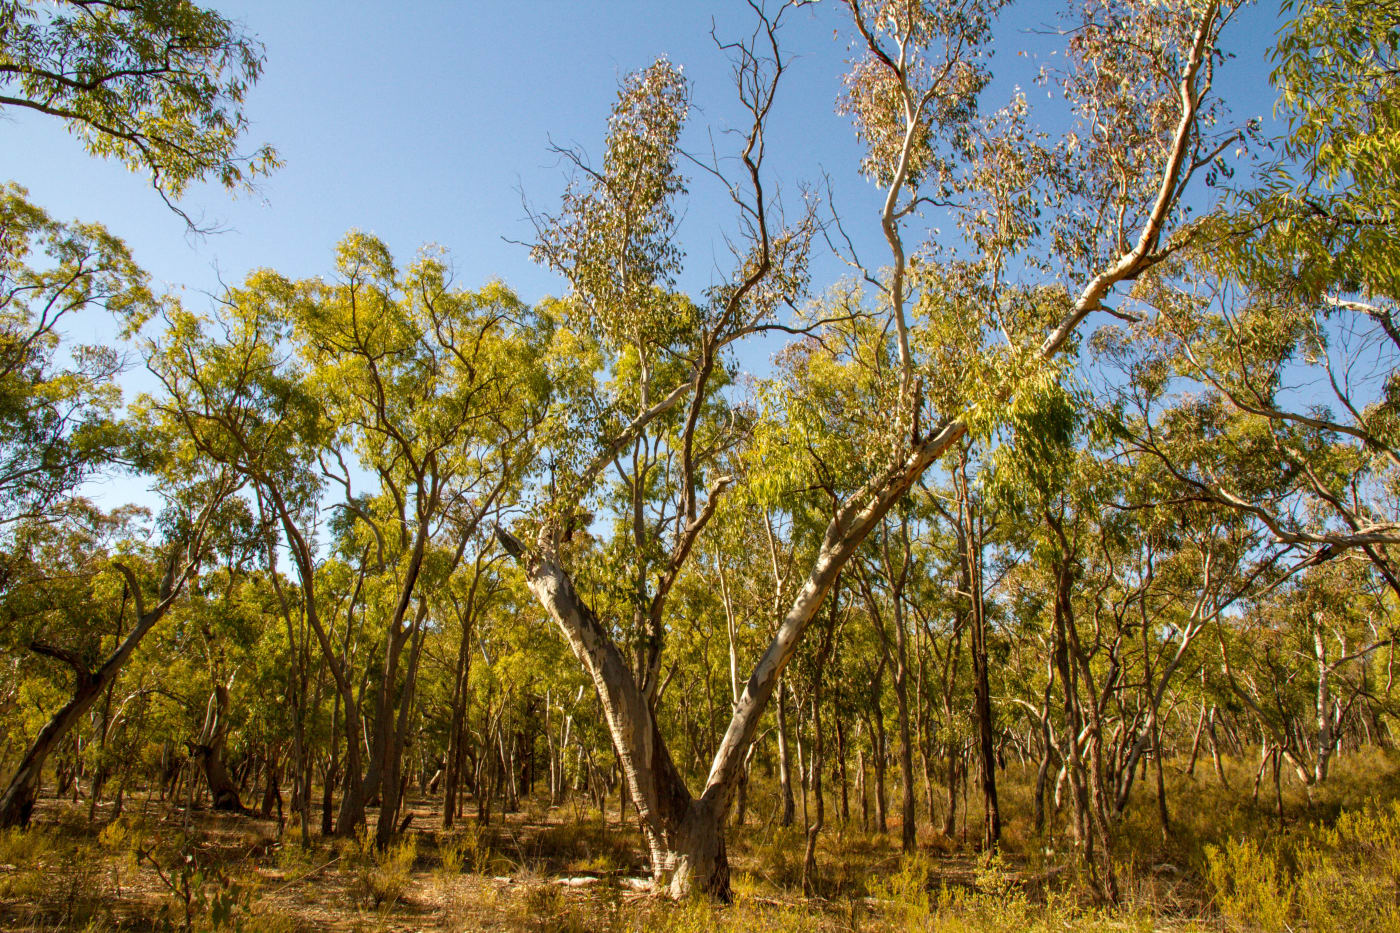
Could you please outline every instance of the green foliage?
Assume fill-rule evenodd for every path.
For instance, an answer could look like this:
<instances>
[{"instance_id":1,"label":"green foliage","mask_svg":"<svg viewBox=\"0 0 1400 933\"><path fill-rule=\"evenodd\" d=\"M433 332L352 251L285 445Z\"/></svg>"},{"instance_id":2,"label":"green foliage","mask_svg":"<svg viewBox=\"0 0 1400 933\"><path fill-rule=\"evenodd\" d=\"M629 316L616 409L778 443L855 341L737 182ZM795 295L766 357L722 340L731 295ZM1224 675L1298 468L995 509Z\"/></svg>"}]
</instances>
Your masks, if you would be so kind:
<instances>
[{"instance_id":1,"label":"green foliage","mask_svg":"<svg viewBox=\"0 0 1400 933\"><path fill-rule=\"evenodd\" d=\"M946 187L954 159L947 149L966 145L968 126L975 114L978 95L991 78L985 62L993 21L1001 2L917 3L875 5L860 26L866 47L845 77L845 92L838 105L841 112L849 114L867 151L861 168L881 186L907 183L916 187L926 175Z\"/></svg>"},{"instance_id":2,"label":"green foliage","mask_svg":"<svg viewBox=\"0 0 1400 933\"><path fill-rule=\"evenodd\" d=\"M156 189L177 198L190 183L211 177L229 189L241 187L278 166L276 153L266 145L245 156L236 148L248 125L241 108L249 88L261 76L262 47L226 17L183 0L129 0L119 3L43 2L8 0L0 8L0 107L22 107L60 118L93 155L115 158L134 171L148 172Z\"/></svg>"},{"instance_id":3,"label":"green foliage","mask_svg":"<svg viewBox=\"0 0 1400 933\"><path fill-rule=\"evenodd\" d=\"M411 883L411 875L417 854L417 841L414 835L406 835L399 841L384 849L376 848L372 834L363 831L350 845L351 875L349 890L352 902L361 907L379 910L393 907L407 892Z\"/></svg>"},{"instance_id":4,"label":"green foliage","mask_svg":"<svg viewBox=\"0 0 1400 933\"><path fill-rule=\"evenodd\" d=\"M689 107L689 92L680 68L661 57L651 66L625 77L610 118L602 169L586 173L565 192L560 216L539 219L541 238L534 251L536 258L566 275L575 292L561 307L570 326L603 342L612 353L634 352L643 368L659 364L657 349L687 333L694 321L685 311L689 304L667 294L683 257L675 241L674 200L685 192L685 183L677 168L679 136Z\"/></svg>"},{"instance_id":5,"label":"green foliage","mask_svg":"<svg viewBox=\"0 0 1400 933\"><path fill-rule=\"evenodd\" d=\"M11 184L0 189L0 504L0 525L55 509L85 479L106 468L122 448L123 436L115 420L122 393L115 380L125 366L120 349L100 342L65 344L61 337L78 319L89 334L103 330L95 316L105 311L121 334L128 335L161 306L150 290L147 276L135 263L125 245L97 224L59 223L28 201L25 190Z\"/></svg>"},{"instance_id":6,"label":"green foliage","mask_svg":"<svg viewBox=\"0 0 1400 933\"><path fill-rule=\"evenodd\" d=\"M1287 119L1290 131L1283 150L1293 164L1279 167L1269 186L1278 192L1278 218L1267 239L1279 244L1280 256L1311 293L1336 286L1378 297L1400 298L1400 280L1396 276L1400 211L1400 96L1394 78L1400 53L1400 30L1391 5L1360 0L1330 0L1317 3L1283 5L1290 18L1274 51L1274 82L1280 93L1278 109Z\"/></svg>"}]
</instances>

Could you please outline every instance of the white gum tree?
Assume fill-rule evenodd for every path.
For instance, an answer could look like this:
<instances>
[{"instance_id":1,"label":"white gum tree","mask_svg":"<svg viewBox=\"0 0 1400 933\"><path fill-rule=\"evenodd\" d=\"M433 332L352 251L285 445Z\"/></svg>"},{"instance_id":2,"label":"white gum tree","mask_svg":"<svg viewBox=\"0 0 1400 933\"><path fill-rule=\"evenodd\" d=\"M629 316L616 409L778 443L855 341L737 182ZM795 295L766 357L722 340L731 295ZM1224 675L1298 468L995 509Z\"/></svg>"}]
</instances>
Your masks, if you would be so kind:
<instances>
[{"instance_id":1,"label":"white gum tree","mask_svg":"<svg viewBox=\"0 0 1400 933\"><path fill-rule=\"evenodd\" d=\"M775 323L778 309L803 297L811 220L784 227L763 188L764 128L783 67L775 17L754 6L760 24L752 42L729 46L750 126L744 138L742 184L731 185L744 240L732 278L697 306L668 292L679 263L672 204L685 190L676 165L687 90L678 70L664 60L625 81L614 109L602 167L574 158L579 171L558 215L539 217L537 255L567 278L572 293L560 303L561 329L609 381L560 389L561 420L575 432L551 446L546 502L530 526L533 544L499 528L500 542L521 564L530 588L592 679L649 848L654 881L674 896L730 896L723 828L749 751L776 688L838 576L886 513L934 463L969 433L1010 417L1028 417L1038 388L1054 378L1052 360L1118 289L1180 247L1191 234L1182 205L1195 177L1234 136L1215 127L1221 111L1210 98L1218 36L1234 7L1200 0L1097 0L1068 11L1064 71L1044 76L1063 91L1073 127L1056 140L1031 129L1024 99L984 121L976 103L987 83L992 24L1002 0L846 0L856 48L843 103L868 151L863 169L883 194L879 225L890 254L885 268L859 267L874 292L888 370L877 379L894 414L862 457L864 474L835 496L820 546L744 685L703 784L692 790L674 763L655 713L668 593L732 476L722 474L714 451L727 443L711 417L725 376L719 353L737 340L767 328L811 335L834 321L787 327ZM635 652L582 596L567 565L573 535L592 520L582 507L609 468L634 478L649 471L665 507L634 511L632 531L649 552L634 600ZM927 245L910 230L932 208L952 211L965 234L956 293L914 253ZM959 350L966 331L989 335ZM950 362L950 349L980 358Z\"/></svg>"}]
</instances>

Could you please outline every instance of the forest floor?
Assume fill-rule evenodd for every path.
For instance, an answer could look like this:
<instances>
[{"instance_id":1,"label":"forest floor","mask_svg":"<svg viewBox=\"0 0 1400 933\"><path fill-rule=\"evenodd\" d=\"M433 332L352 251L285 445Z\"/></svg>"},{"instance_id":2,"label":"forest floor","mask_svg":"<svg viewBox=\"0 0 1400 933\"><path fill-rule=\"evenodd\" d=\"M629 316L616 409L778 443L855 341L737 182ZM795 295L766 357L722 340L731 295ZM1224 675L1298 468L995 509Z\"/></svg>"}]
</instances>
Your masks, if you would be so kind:
<instances>
[{"instance_id":1,"label":"forest floor","mask_svg":"<svg viewBox=\"0 0 1400 933\"><path fill-rule=\"evenodd\" d=\"M1190 777L1168 767L1173 834L1164 840L1153 795L1146 791L1121 824L1115 850L1120 902L1108 908L1093 902L1076 851L1029 838L1027 783L1012 772L1003 783L1004 845L995 860L976 852L978 800L971 800L974 821L950 840L922 825L916 857L900 853L897 815L886 834L861 832L859 813L843 828L831 800L818 852L820 897L803 896L801 806L796 827L777 827L764 793L747 826L728 834L735 898L733 905L675 904L650 894L639 834L581 806L549 807L535 799L481 827L471 814L450 831L441 831L441 799L414 797L410 829L391 850L379 854L363 842L313 838L305 847L287 822L180 807L129 793L122 818L89 820L86 800L43 798L30 831L0 834L0 929L339 931L482 930L496 931L899 930L1400 930L1400 755L1371 752L1340 761L1328 786L1308 796L1296 781L1284 782L1282 824L1270 779L1254 799L1254 766L1232 763L1225 788L1207 766Z\"/></svg>"}]
</instances>

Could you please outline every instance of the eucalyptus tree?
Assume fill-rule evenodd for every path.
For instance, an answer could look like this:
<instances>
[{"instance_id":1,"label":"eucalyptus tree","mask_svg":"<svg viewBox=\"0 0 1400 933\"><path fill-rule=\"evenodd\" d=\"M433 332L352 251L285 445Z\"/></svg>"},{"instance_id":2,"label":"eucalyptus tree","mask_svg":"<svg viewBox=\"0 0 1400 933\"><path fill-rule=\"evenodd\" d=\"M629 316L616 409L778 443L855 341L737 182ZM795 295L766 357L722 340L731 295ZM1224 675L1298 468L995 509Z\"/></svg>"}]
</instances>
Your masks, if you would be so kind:
<instances>
[{"instance_id":1,"label":"eucalyptus tree","mask_svg":"<svg viewBox=\"0 0 1400 933\"><path fill-rule=\"evenodd\" d=\"M315 542L323 480L314 465L330 434L319 402L285 346L290 327L278 311L295 297L291 283L271 273L258 273L224 295L218 322L177 307L167 314L165 332L147 348L147 365L164 386L163 395L143 400L151 419L179 438L197 456L230 469L247 479L267 520L280 529L280 538L289 552L301 589L300 607L319 645L344 707L345 724L352 736L360 733L359 709L346 651L338 651L331 637L329 615L336 608L322 600ZM347 828L363 821L359 741L347 743L347 758L356 777L347 783L342 812ZM265 547L269 567L276 574L274 559L280 544ZM348 616L343 631L350 633Z\"/></svg>"},{"instance_id":2,"label":"eucalyptus tree","mask_svg":"<svg viewBox=\"0 0 1400 933\"><path fill-rule=\"evenodd\" d=\"M1393 552L1400 536L1391 487L1400 465L1394 427L1396 416L1392 374L1400 345L1390 340L1379 321L1368 313L1220 277L1196 264L1169 270L1178 277L1154 282L1149 290L1150 318L1127 335L1138 351L1128 368L1137 374L1132 393L1136 451L1160 462L1183 488L1182 495L1235 509L1279 543L1312 550L1319 562L1351 549L1366 556L1394 593L1400 594L1400 567Z\"/></svg>"},{"instance_id":3,"label":"eucalyptus tree","mask_svg":"<svg viewBox=\"0 0 1400 933\"><path fill-rule=\"evenodd\" d=\"M561 427L572 421L583 430L552 441L545 513L537 517L533 548L501 529L499 539L523 564L530 589L563 633L594 682L630 794L638 810L657 880L675 873L677 894L690 888L693 875L701 888L727 897L728 869L720 830L729 802L692 798L655 718L668 598L731 477L716 470L716 448L728 447L723 422L711 417L727 374L721 354L733 342L770 324L781 302L794 299L802 287L811 226L806 216L791 228L778 228L764 180L765 125L784 64L772 22L761 15L757 43L733 46L746 125L742 155L744 182L729 184L745 236L732 278L713 288L703 305L669 292L680 258L673 240L674 200L685 187L677 166L679 132L688 108L688 89L678 69L664 59L625 80L619 92L601 168L579 166L582 178L567 190L559 216L541 218L537 255L568 278L572 293L562 302L563 333L591 350L595 362L580 384L561 383ZM598 493L603 471L617 463L632 509L622 517L632 553L635 659L629 661L607 626L579 593L564 563L570 540L585 521L583 502ZM658 483L661 492L647 516L638 493L642 483Z\"/></svg>"},{"instance_id":4,"label":"eucalyptus tree","mask_svg":"<svg viewBox=\"0 0 1400 933\"><path fill-rule=\"evenodd\" d=\"M278 165L275 152L265 145L246 155L237 148L248 124L242 108L247 92L262 72L261 46L234 23L215 12L178 0L126 0L111 3L10 1L0 6L0 112L28 110L60 119L91 154L118 159L134 171L145 171L161 198L179 197L191 183L213 178L231 190L243 188ZM6 504L0 521L42 512L113 454L111 422L120 395L114 379L124 366L121 352L114 347L83 343L58 354L62 333L86 310L103 306L119 320L119 337L128 339L158 307L145 273L136 266L124 244L96 224L59 224L28 200L27 191L10 183L0 197L0 424L0 496Z\"/></svg>"},{"instance_id":5,"label":"eucalyptus tree","mask_svg":"<svg viewBox=\"0 0 1400 933\"><path fill-rule=\"evenodd\" d=\"M604 436L568 491L531 552L512 535L501 538L526 564L530 585L592 675L642 818L655 876L677 896L696 889L725 897L728 888L721 827L763 712L826 594L865 538L930 465L975 427L1012 416L1051 379L1050 360L1121 283L1132 280L1180 244L1184 197L1212 146L1217 104L1211 95L1218 35L1234 7L1124 3L1098 5L1073 13L1065 74L1058 77L1082 130L1052 149L1024 129L1027 106L1019 100L984 132L975 118L977 97L988 81L985 53L997 4L891 2L872 9L849 3L863 54L851 71L847 106L868 149L864 168L885 194L881 222L894 266L883 278L869 276L882 299L876 313L892 333L894 367L879 374L881 409L891 412L888 429L862 452L850 490L831 503L829 524L805 578L747 683L697 799L680 779L649 707L646 681L638 682L607 630L577 593L559 557L578 497L648 424L689 398L692 411L701 411L710 372L704 350L752 329L735 316L768 311L765 295L784 296L796 282L775 247L801 238L768 236L758 165L750 160L758 252L714 305L718 325L697 322L698 376L649 393ZM648 320L675 255L653 241L670 216L679 85L668 65L658 65L623 86L603 167L567 195L562 221L545 230L543 254L571 278L579 307L609 309L620 324ZM916 211L939 199L959 204L983 254L960 288L935 273L920 284L904 238ZM1070 287L1007 290L1002 281L1012 261L1035 247ZM964 359L954 346L972 306L996 310L985 325L1007 335L991 352ZM683 560L700 510L685 457L674 555ZM761 154L761 129L772 97L768 82L750 82L748 103L755 119L748 155ZM1034 219L1045 191L1053 196L1056 222L1046 231ZM909 320L915 308L937 320L921 346ZM769 449L806 450L806 438L796 429ZM1129 46L1115 40L1128 30L1153 40ZM1044 188L1022 183L1044 173Z\"/></svg>"},{"instance_id":6,"label":"eucalyptus tree","mask_svg":"<svg viewBox=\"0 0 1400 933\"><path fill-rule=\"evenodd\" d=\"M70 698L36 734L0 800L0 822L9 827L28 823L47 756L117 677L143 639L178 601L203 558L209 522L240 484L235 476L188 459L177 440L133 418L118 419L119 390L110 382L121 367L121 356L109 346L61 346L60 331L74 314L99 306L113 315L128 335L161 306L122 243L95 225L57 225L13 188L6 192L3 282L5 293L4 406L8 426L1 485L13 510L4 515L0 596L12 617L18 612L47 626L66 618L83 644L73 651L39 631L19 644L69 666L73 678ZM139 578L135 555L126 561L109 535L131 517L121 512L110 518L77 494L79 483L118 464L151 476L166 505L161 517L162 538L143 559L157 584ZM118 610L96 595L113 572L124 582ZM61 540L67 549L66 566L45 566L39 557ZM105 648L93 633L94 622L113 617L115 641ZM29 266L39 255L49 260L49 267ZM127 622L127 603L135 609Z\"/></svg>"},{"instance_id":7,"label":"eucalyptus tree","mask_svg":"<svg viewBox=\"0 0 1400 933\"><path fill-rule=\"evenodd\" d=\"M376 839L382 844L393 834L401 759L429 603L425 589L446 580L461 559L474 528L519 478L541 386L530 360L538 341L526 309L500 284L474 293L455 287L444 259L429 254L401 273L382 242L352 233L337 251L337 279L295 282L261 271L225 295L218 325L184 312L172 316L170 330L151 354L151 367L167 388L167 398L151 403L201 455L248 478L291 555L301 589L300 606L336 681L349 738L339 832L350 833L363 819L364 801L377 792L383 804ZM369 768L364 771L360 750L362 712L350 666L348 636L355 615L380 617L375 653L383 661L373 698ZM317 591L324 581L315 530L336 509L337 546L348 556L342 600L326 602ZM334 644L325 612L344 607L343 644ZM354 485L366 474L374 485L362 494ZM340 497L327 503L324 490L339 486Z\"/></svg>"}]
</instances>

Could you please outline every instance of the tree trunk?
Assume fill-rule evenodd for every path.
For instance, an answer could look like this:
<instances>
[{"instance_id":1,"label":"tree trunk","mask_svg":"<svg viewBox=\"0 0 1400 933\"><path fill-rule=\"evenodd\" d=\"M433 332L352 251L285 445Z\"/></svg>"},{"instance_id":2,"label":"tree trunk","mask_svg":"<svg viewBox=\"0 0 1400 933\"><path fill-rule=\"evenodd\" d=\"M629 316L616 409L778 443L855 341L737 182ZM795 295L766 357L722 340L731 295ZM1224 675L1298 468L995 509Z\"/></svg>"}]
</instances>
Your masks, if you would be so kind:
<instances>
[{"instance_id":1,"label":"tree trunk","mask_svg":"<svg viewBox=\"0 0 1400 933\"><path fill-rule=\"evenodd\" d=\"M843 826L849 824L850 818L848 783L846 756L847 750L841 715L835 715L834 720L837 747L836 755L837 772L839 776L840 810L840 819Z\"/></svg>"},{"instance_id":2,"label":"tree trunk","mask_svg":"<svg viewBox=\"0 0 1400 933\"><path fill-rule=\"evenodd\" d=\"M825 818L822 779L822 769L824 762L824 744L819 702L820 689L814 684L812 704L813 735L810 758L811 787L814 798L814 817L807 826L803 865L802 882L804 894L809 897L816 896L818 889L818 868L816 858L816 850L818 838L824 826ZM820 671L816 676L820 678Z\"/></svg>"},{"instance_id":3,"label":"tree trunk","mask_svg":"<svg viewBox=\"0 0 1400 933\"><path fill-rule=\"evenodd\" d=\"M527 585L566 637L574 653L594 681L628 794L637 811L649 852L654 882L677 898L699 891L721 900L729 900L729 872L723 837L723 824L731 798L693 799L679 774L655 722L651 708L623 656L591 610L577 594L567 573L555 561L533 554L525 561ZM507 550L519 559L525 551L518 541L498 529L498 537Z\"/></svg>"},{"instance_id":4,"label":"tree trunk","mask_svg":"<svg viewBox=\"0 0 1400 933\"><path fill-rule=\"evenodd\" d=\"M946 802L942 832L945 839L952 840L956 834L958 799L960 788L962 753L962 744L950 740L947 744L945 784Z\"/></svg>"},{"instance_id":5,"label":"tree trunk","mask_svg":"<svg viewBox=\"0 0 1400 933\"><path fill-rule=\"evenodd\" d=\"M795 812L794 795L792 789L790 751L787 724L787 687L785 683L780 682L778 691L777 718L777 735L779 779L782 809L778 825L784 827L791 826L794 821Z\"/></svg>"},{"instance_id":6,"label":"tree trunk","mask_svg":"<svg viewBox=\"0 0 1400 933\"><path fill-rule=\"evenodd\" d=\"M824 676L834 641L838 622L839 588L834 586L831 601L831 619L814 659L810 699L813 733L810 758L811 789L813 793L815 816L807 825L802 880L804 895L816 896L819 886L816 853L817 841L826 821L822 777L825 745L821 714L821 704Z\"/></svg>"},{"instance_id":7,"label":"tree trunk","mask_svg":"<svg viewBox=\"0 0 1400 933\"><path fill-rule=\"evenodd\" d=\"M875 817L878 831L881 835L888 833L888 798L886 781L887 763L887 743L881 711L877 707L873 714L873 729L874 747L872 755L875 784L874 791Z\"/></svg>"},{"instance_id":8,"label":"tree trunk","mask_svg":"<svg viewBox=\"0 0 1400 933\"><path fill-rule=\"evenodd\" d=\"M115 650L95 672L90 673L78 659L61 650L40 646L31 646L40 653L63 660L74 669L75 681L72 698L46 723L26 752L0 800L0 829L27 826L38 795L44 761L115 678L146 635L167 612L183 589L194 564L192 559L176 574L178 554L171 557L159 589L159 602L148 612L134 576L124 565L114 565L126 578L127 593L135 604L137 616L134 626ZM223 497L222 490L205 508L196 526L189 552L198 553L209 516Z\"/></svg>"},{"instance_id":9,"label":"tree trunk","mask_svg":"<svg viewBox=\"0 0 1400 933\"><path fill-rule=\"evenodd\" d=\"M414 697L428 606L426 600L420 600L413 623L404 633L410 641L410 650L402 684L399 688L397 710L383 748L381 803L376 829L376 846L381 849L387 848L396 831L403 793L403 760Z\"/></svg>"},{"instance_id":10,"label":"tree trunk","mask_svg":"<svg viewBox=\"0 0 1400 933\"><path fill-rule=\"evenodd\" d=\"M199 762L209 790L213 808L217 810L242 813L248 812L242 803L238 787L230 775L224 757L229 699L228 686L221 684L216 684L207 704L206 719L198 743L191 743L191 753Z\"/></svg>"},{"instance_id":11,"label":"tree trunk","mask_svg":"<svg viewBox=\"0 0 1400 933\"><path fill-rule=\"evenodd\" d=\"M0 801L0 828L23 827L28 825L39 791L44 763L51 752L67 735L73 724L77 722L101 693L101 689L90 680L79 683L71 699L44 726L26 752Z\"/></svg>"},{"instance_id":12,"label":"tree trunk","mask_svg":"<svg viewBox=\"0 0 1400 933\"><path fill-rule=\"evenodd\" d=\"M1000 813L996 782L996 760L989 681L986 619L981 597L981 567L980 554L970 551L969 555L975 565L971 574L973 598L972 619L972 656L974 672L974 701L978 731L981 786L984 800L984 847L993 851L999 843L1001 828Z\"/></svg>"},{"instance_id":13,"label":"tree trunk","mask_svg":"<svg viewBox=\"0 0 1400 933\"><path fill-rule=\"evenodd\" d=\"M232 779L222 759L215 749L208 745L191 743L191 754L199 763L210 793L212 806L216 810L243 813L248 812L241 801L237 786Z\"/></svg>"}]
</instances>

